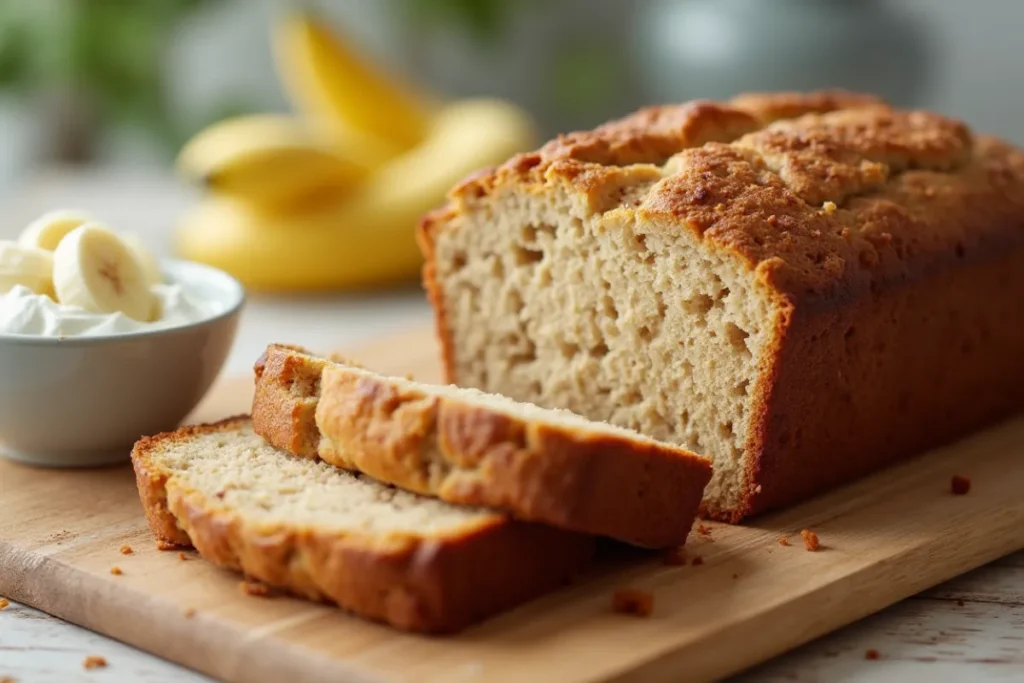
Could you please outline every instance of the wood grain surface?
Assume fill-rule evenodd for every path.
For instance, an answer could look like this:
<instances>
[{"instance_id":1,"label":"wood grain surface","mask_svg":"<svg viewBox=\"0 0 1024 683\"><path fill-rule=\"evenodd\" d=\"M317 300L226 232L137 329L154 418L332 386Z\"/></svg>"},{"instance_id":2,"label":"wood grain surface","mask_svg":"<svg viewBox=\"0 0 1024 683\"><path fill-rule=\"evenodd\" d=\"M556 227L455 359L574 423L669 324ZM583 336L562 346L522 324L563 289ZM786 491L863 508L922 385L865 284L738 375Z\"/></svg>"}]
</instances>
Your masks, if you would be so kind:
<instances>
[{"instance_id":1,"label":"wood grain surface","mask_svg":"<svg viewBox=\"0 0 1024 683\"><path fill-rule=\"evenodd\" d=\"M411 680L482 681L707 680L736 672L1024 546L1024 418L1020 418L792 509L739 526L708 524L710 534L693 533L687 552L702 565L668 566L651 557L618 558L597 569L576 585L501 616L456 637L441 639L405 635L346 615L337 610L286 598L255 598L240 593L238 577L209 566L193 553L158 552L146 529L128 466L88 471L45 471L0 462L0 593L209 674L232 681ZM429 332L419 331L377 344L354 357L383 371L412 372L421 380L437 379L436 352ZM196 414L199 420L245 411L251 383L245 378L222 381ZM655 613L646 620L611 613L611 592L627 585L655 595ZM948 483L954 473L971 477L970 495L951 496ZM806 552L798 533L813 528L823 544L819 552ZM129 556L118 551L125 543L134 549Z\"/></svg>"}]
</instances>

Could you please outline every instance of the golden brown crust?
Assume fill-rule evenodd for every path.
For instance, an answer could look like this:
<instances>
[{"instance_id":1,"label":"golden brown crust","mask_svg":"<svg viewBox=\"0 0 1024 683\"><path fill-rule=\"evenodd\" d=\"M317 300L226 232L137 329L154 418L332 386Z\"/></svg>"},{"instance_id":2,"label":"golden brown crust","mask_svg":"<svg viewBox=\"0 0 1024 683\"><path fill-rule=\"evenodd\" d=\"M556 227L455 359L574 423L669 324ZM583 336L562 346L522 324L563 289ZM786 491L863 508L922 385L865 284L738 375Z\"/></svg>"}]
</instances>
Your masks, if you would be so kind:
<instances>
[{"instance_id":1,"label":"golden brown crust","mask_svg":"<svg viewBox=\"0 0 1024 683\"><path fill-rule=\"evenodd\" d=\"M593 553L593 538L492 515L482 515L479 523L448 534L411 536L399 534L365 535L310 527L268 526L248 521L227 507L175 481L173 473L160 470L149 457L150 450L206 432L236 430L249 422L246 418L235 418L212 425L201 425L143 439L134 448L132 458L151 529L159 537L196 548L209 561L308 599L333 602L359 615L407 630L438 633L452 632L525 601L567 582L588 564Z\"/></svg>"},{"instance_id":2,"label":"golden brown crust","mask_svg":"<svg viewBox=\"0 0 1024 683\"><path fill-rule=\"evenodd\" d=\"M658 116L643 112L588 133L573 134L462 183L453 190L448 204L423 220L418 238L425 254L424 283L434 304L447 381L455 382L454 346L434 261L435 236L500 192L547 193L557 187L596 215L618 211L620 224L668 233L687 231L706 246L750 270L775 302L774 339L752 397L752 429L744 475L745 501L736 509L705 508L705 514L730 521L799 500L1007 416L1024 404L1024 321L1019 314L1018 293L1024 291L1024 152L996 139L973 135L963 123L931 113L896 109L871 96L833 92L743 95L722 106L706 102L658 109ZM641 190L629 203L615 203L615 189L630 185ZM673 120L671 136L658 129L661 120Z\"/></svg>"},{"instance_id":3,"label":"golden brown crust","mask_svg":"<svg viewBox=\"0 0 1024 683\"><path fill-rule=\"evenodd\" d=\"M573 427L520 418L474 401L429 393L414 386L401 386L382 376L374 376L282 347L270 347L264 371L258 378L254 412L254 430L274 444L307 443L311 432L321 433L329 447L320 449L320 457L340 467L362 471L382 481L453 503L496 508L524 520L543 522L563 529L607 536L652 548L684 544L711 473L709 462L678 447L616 435L585 433ZM307 400L261 384L287 384L293 373L321 372L315 421L304 410L302 419L278 420L274 412L295 416L294 403ZM264 425L256 415L273 416ZM294 365L306 363L308 367L300 372Z\"/></svg>"}]
</instances>

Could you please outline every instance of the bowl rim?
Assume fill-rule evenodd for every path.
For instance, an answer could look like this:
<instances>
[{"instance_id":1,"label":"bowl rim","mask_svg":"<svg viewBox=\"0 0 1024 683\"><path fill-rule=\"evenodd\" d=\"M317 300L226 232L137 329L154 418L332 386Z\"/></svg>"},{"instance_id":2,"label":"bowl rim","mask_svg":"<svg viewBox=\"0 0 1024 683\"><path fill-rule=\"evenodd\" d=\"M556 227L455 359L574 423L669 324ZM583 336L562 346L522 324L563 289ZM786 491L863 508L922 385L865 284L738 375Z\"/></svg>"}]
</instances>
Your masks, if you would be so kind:
<instances>
[{"instance_id":1,"label":"bowl rim","mask_svg":"<svg viewBox=\"0 0 1024 683\"><path fill-rule=\"evenodd\" d=\"M246 304L248 296L245 288L239 280L224 270L199 262L181 259L166 258L159 260L162 270L173 273L190 270L202 272L201 278L212 279L218 278L227 283L229 289L233 290L227 307L217 314L179 325L99 335L71 336L66 337L0 332L0 344L19 346L89 346L106 343L125 342L188 331L216 323L236 316Z\"/></svg>"}]
</instances>

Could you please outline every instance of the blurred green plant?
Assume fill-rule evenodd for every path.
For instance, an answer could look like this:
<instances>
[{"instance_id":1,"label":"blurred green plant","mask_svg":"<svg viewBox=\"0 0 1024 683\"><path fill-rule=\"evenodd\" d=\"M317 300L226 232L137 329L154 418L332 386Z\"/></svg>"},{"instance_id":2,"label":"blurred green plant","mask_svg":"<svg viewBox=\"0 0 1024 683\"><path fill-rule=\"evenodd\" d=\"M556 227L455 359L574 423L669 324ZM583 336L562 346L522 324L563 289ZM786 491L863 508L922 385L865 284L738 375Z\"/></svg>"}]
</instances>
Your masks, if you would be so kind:
<instances>
[{"instance_id":1,"label":"blurred green plant","mask_svg":"<svg viewBox=\"0 0 1024 683\"><path fill-rule=\"evenodd\" d=\"M50 157L61 162L84 162L94 157L96 140L104 126L130 123L145 128L170 150L176 149L184 137L171 116L164 88L164 56L176 26L189 14L217 0L1 0L0 5L0 88L20 95L47 118Z\"/></svg>"}]
</instances>

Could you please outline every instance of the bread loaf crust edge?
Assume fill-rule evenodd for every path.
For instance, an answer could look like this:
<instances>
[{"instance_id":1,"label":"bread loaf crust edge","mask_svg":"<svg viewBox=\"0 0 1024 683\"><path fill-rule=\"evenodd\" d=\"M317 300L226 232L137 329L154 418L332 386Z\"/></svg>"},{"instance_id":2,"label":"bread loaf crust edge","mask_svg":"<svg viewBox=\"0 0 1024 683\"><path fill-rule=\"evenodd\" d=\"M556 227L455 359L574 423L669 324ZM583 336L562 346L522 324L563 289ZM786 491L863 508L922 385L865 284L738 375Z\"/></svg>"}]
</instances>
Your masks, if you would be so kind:
<instances>
[{"instance_id":1,"label":"bread loaf crust edge","mask_svg":"<svg viewBox=\"0 0 1024 683\"><path fill-rule=\"evenodd\" d=\"M438 396L410 387L395 386L386 378L351 372L345 366L329 365L323 370L322 391L316 414L318 428L338 453L348 454L335 464L353 466L379 479L453 503L502 509L521 519L545 523L576 532L604 535L647 547L666 547L684 544L712 470L707 460L676 447L606 434L586 434L565 426L531 421L451 396Z\"/></svg>"},{"instance_id":2,"label":"bread loaf crust edge","mask_svg":"<svg viewBox=\"0 0 1024 683\"><path fill-rule=\"evenodd\" d=\"M243 416L208 425L200 425L142 439L133 450L132 458L147 519L156 538L179 545L195 547L206 560L308 599L332 602L358 615L405 630L426 633L451 633L565 584L587 567L594 554L594 539L495 515L455 536L358 536L303 527L272 527L248 522L200 493L182 486L148 460L147 452L168 440L186 439L198 433L233 430L247 421Z\"/></svg>"}]
</instances>

